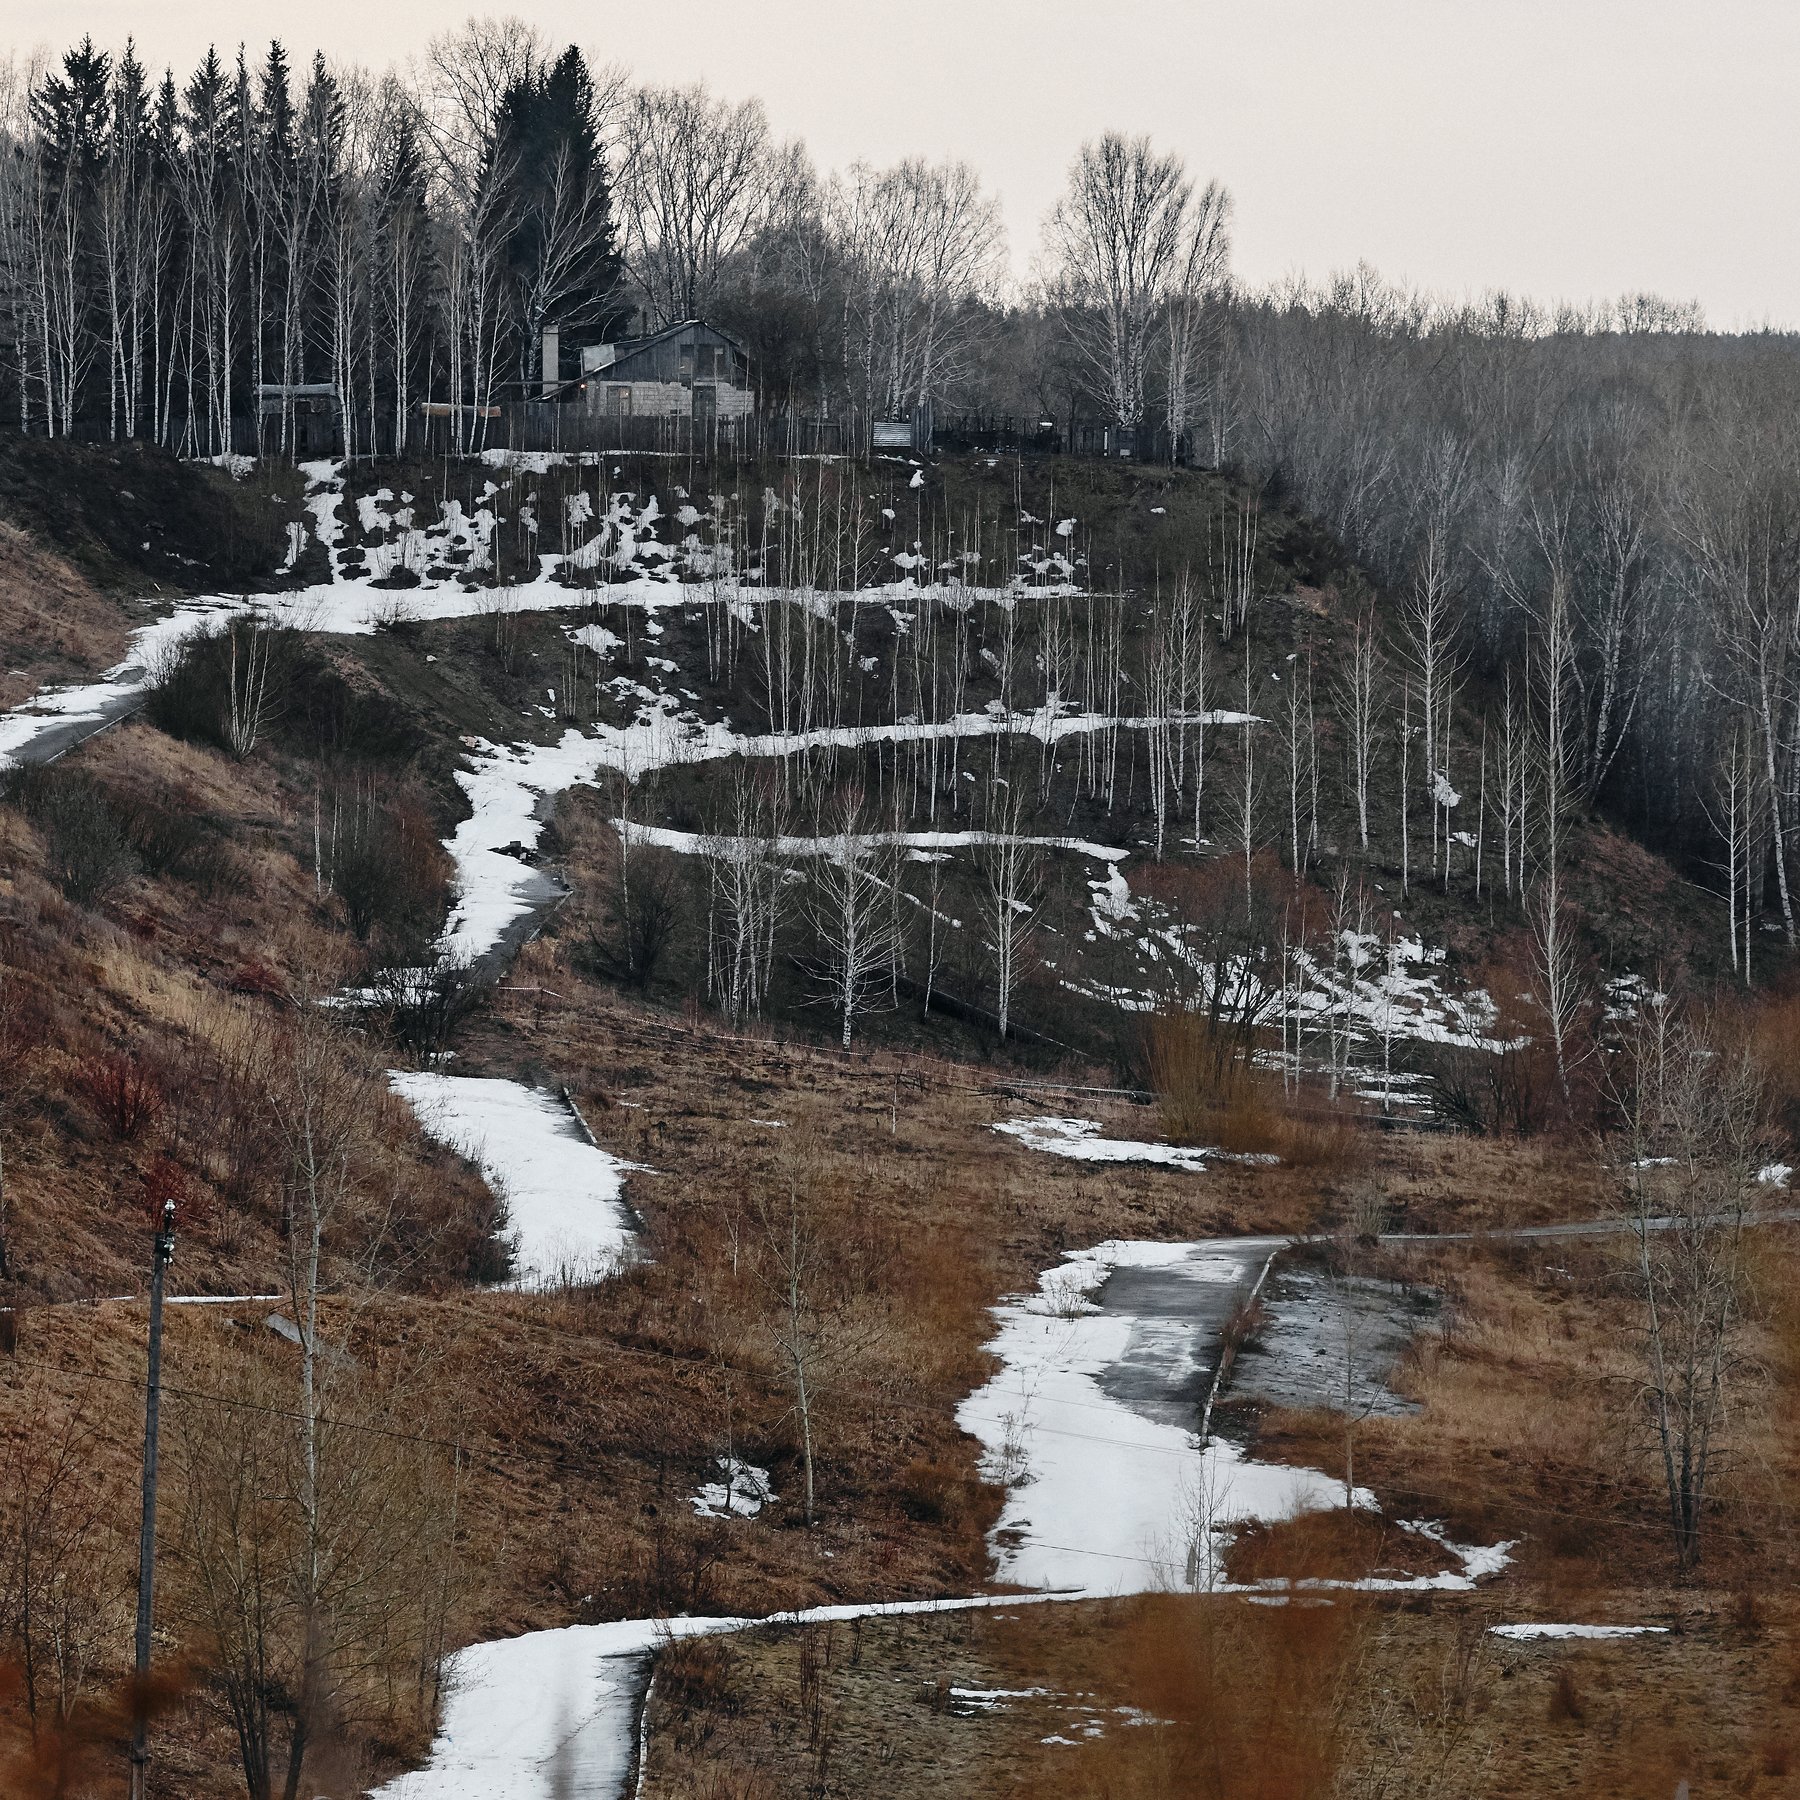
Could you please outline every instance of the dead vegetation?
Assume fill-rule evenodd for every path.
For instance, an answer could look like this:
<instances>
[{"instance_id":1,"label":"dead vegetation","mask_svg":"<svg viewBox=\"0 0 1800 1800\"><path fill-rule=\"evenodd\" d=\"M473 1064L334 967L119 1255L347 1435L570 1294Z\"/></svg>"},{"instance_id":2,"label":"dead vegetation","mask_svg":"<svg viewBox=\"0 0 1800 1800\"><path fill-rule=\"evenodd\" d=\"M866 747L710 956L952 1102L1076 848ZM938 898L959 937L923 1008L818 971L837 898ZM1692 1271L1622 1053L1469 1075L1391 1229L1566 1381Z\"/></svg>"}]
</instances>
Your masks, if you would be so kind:
<instances>
[{"instance_id":1,"label":"dead vegetation","mask_svg":"<svg viewBox=\"0 0 1800 1800\"><path fill-rule=\"evenodd\" d=\"M1694 1794L1791 1795L1800 1719L1800 1641L1791 1607L1752 1641L1728 1617L1686 1611L1665 1637L1604 1642L1511 1642L1492 1635L1497 1597L1342 1598L1268 1608L1228 1597L1138 1598L745 1634L704 1655L703 1679L685 1678L697 1646L677 1646L684 1673L653 1691L645 1800L716 1794L759 1800L874 1793L917 1800L950 1791L979 1800L1111 1800L1164 1794L1215 1800L1508 1800L1519 1794L1667 1797L1685 1779Z\"/></svg>"},{"instance_id":2,"label":"dead vegetation","mask_svg":"<svg viewBox=\"0 0 1800 1800\"><path fill-rule=\"evenodd\" d=\"M457 1640L573 1620L970 1592L984 1580L998 1495L980 1482L953 1408L986 1375L987 1308L1071 1249L1109 1236L1175 1238L1245 1231L1477 1230L1597 1212L1607 1188L1582 1146L1545 1133L1544 1067L1498 1058L1474 1138L1373 1134L1324 1097L1252 1069L1242 1011L1179 995L1150 1028L1155 1111L1092 1095L1145 1050L1121 1040L1111 1067L1042 1042L1015 1055L1073 1090L1047 1099L1117 1128L1280 1161L1220 1163L1199 1177L1122 1164L1097 1174L991 1132L1028 1105L996 1088L978 1008L930 1040L969 1056L824 1052L802 1016L750 1033L612 989L669 1000L701 915L672 856L637 856L627 891L615 835L590 797L562 809L553 836L579 892L496 994L466 987L309 1037L329 988L428 945L446 904L442 767L414 767L418 723L383 684L410 652L398 627L367 658L229 633L200 644L165 696L177 738L128 726L0 809L0 1077L5 1078L0 1236L9 1299L28 1302L3 1404L17 1477L0 1521L0 1619L27 1683L12 1701L56 1757L116 1732L143 1316L130 1305L43 1305L137 1286L148 1213L180 1193L183 1285L288 1296L188 1314L171 1330L171 1436L178 1525L164 1647L194 1670L169 1722L169 1777L194 1794L229 1791L233 1739L279 1768L297 1742L309 1784L347 1793L418 1751L429 1733L440 1650ZM1550 1784L1711 1767L1735 1710L1697 1706L1638 1735L1651 1694L1610 1651L1495 1649L1474 1612L1346 1599L1269 1608L1155 1597L1125 1606L940 1625L839 1627L672 1646L662 1660L651 1793L1002 1793L1280 1795L1512 1792L1497 1722L1545 1746L1530 1767ZM1358 1422L1354 1470L1394 1516L1441 1518L1469 1541L1523 1536L1513 1597L1532 1611L1642 1607L1642 1561L1659 1528L1623 1275L1588 1245L1417 1247L1403 1272L1446 1293L1445 1323L1403 1371L1418 1416ZM571 1086L603 1144L643 1165L630 1181L648 1255L605 1284L538 1298L461 1291L498 1275L496 1204L456 1159L427 1152L381 1088L382 1024L407 1055L457 1047L465 1067ZM1754 1780L1785 1780L1793 1666L1782 1605L1757 1599L1758 1546L1791 1490L1799 1340L1787 1248L1754 1253L1747 1424L1719 1481L1704 1581L1668 1604L1703 1619L1681 1681L1736 1677L1752 1643L1767 1654ZM1242 1580L1443 1569L1430 1540L1353 1512L1243 1532L1230 1568ZM1147 882L1205 941L1218 974L1279 934L1277 876L1227 859L1202 875ZM353 1115L331 1205L295 1177L292 1071L307 1053ZM950 1633L994 1685L1053 1687L1019 1708L962 1700L951 1661L885 1662L864 1643ZM768 1468L776 1497L755 1520L703 1518L691 1496L732 1458ZM1341 1418L1265 1416L1262 1451L1338 1466ZM320 1479L380 1526L335 1569L318 1568ZM1067 1000L1045 971L1020 977L1021 1012L1058 1031ZM522 626L500 658L525 693L534 641ZM890 1041L926 1042L909 1005ZM1792 1022L1775 1012L1756 1028L1785 1045Z\"/></svg>"},{"instance_id":3,"label":"dead vegetation","mask_svg":"<svg viewBox=\"0 0 1800 1800\"><path fill-rule=\"evenodd\" d=\"M184 1240L183 1277L192 1287L247 1291L266 1278L283 1224L266 1149L272 1120L259 1058L298 991L317 992L350 971L339 907L296 856L294 795L267 766L223 768L223 758L130 725L87 748L79 775L35 771L27 792L68 792L105 817L120 843L128 820L161 849L121 882L82 901L56 880L55 834L35 807L0 806L0 835L8 849L0 882L0 983L5 991L7 1297L16 1305L138 1286L143 1222L136 1198L155 1164L180 1168L192 1219ZM492 1214L475 1181L420 1144L403 1109L375 1094L384 1154L396 1172L386 1265L416 1284L466 1269L485 1241ZM194 844L216 845L233 870L229 885L213 879L214 860ZM345 1035L342 1053L373 1062L377 1047ZM189 845L173 844L175 816L194 825Z\"/></svg>"}]
</instances>

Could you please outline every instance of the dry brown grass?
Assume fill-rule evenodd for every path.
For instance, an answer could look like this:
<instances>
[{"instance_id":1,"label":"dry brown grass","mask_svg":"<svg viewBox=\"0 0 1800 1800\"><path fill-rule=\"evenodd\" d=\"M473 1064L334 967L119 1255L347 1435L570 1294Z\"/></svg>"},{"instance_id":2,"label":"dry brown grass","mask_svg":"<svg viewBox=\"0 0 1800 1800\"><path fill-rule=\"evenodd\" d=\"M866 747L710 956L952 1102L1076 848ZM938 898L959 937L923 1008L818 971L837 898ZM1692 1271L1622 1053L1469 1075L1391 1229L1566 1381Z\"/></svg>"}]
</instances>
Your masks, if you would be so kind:
<instances>
[{"instance_id":1,"label":"dry brown grass","mask_svg":"<svg viewBox=\"0 0 1800 1800\"><path fill-rule=\"evenodd\" d=\"M1753 1646L1702 1616L1664 1638L1613 1643L1511 1643L1489 1636L1493 1600L1446 1597L1308 1607L1259 1607L1228 1598L1164 1598L1032 1607L1013 1612L869 1621L831 1636L767 1630L733 1640L722 1684L653 1705L645 1800L715 1793L793 1800L823 1791L906 1800L1122 1799L1142 1794L1244 1800L1326 1793L1358 1800L1511 1800L1520 1794L1666 1800L1683 1778L1694 1795L1792 1796L1800 1697L1789 1675L1796 1646L1794 1609L1785 1605ZM1011 1691L987 1706L954 1701L955 1687ZM821 1768L803 1697L810 1691L828 1750Z\"/></svg>"},{"instance_id":2,"label":"dry brown grass","mask_svg":"<svg viewBox=\"0 0 1800 1800\"><path fill-rule=\"evenodd\" d=\"M1621 1275L1622 1239L1433 1246L1404 1256L1412 1278L1438 1285L1447 1296L1443 1331L1425 1336L1402 1366L1398 1384L1422 1409L1408 1416L1370 1419L1357 1427L1357 1471L1394 1515L1445 1517L1465 1542L1521 1538L1515 1565L1563 1605L1606 1608L1618 1586L1674 1578L1660 1469L1638 1400L1642 1375L1640 1324ZM1724 1596L1800 1567L1789 1498L1800 1475L1800 1379L1794 1294L1800 1263L1791 1227L1767 1227L1756 1243L1754 1304L1715 1481L1700 1582L1702 1590ZM1331 1469L1341 1458L1341 1421L1329 1414L1272 1413L1264 1417L1259 1452Z\"/></svg>"},{"instance_id":3,"label":"dry brown grass","mask_svg":"<svg viewBox=\"0 0 1800 1800\"><path fill-rule=\"evenodd\" d=\"M119 661L131 630L126 610L118 601L102 594L64 560L6 522L0 523L0 707L14 707L43 685L88 677Z\"/></svg>"},{"instance_id":4,"label":"dry brown grass","mask_svg":"<svg viewBox=\"0 0 1800 1800\"><path fill-rule=\"evenodd\" d=\"M1250 1583L1305 1580L1354 1581L1377 1573L1387 1576L1424 1576L1460 1566L1438 1544L1418 1533L1400 1530L1391 1518L1361 1510L1334 1509L1301 1514L1291 1519L1264 1524L1252 1523L1235 1532L1227 1553L1226 1572L1230 1580Z\"/></svg>"},{"instance_id":5,"label":"dry brown grass","mask_svg":"<svg viewBox=\"0 0 1800 1800\"><path fill-rule=\"evenodd\" d=\"M70 905L45 878L42 844L18 808L0 804L0 984L6 1015L0 1052L11 1220L12 1300L23 1304L138 1288L143 1280L144 1228L138 1197L154 1164L178 1164L196 1208L183 1222L179 1281L191 1291L264 1289L281 1263L281 1197L267 1160L268 1098L243 1050L276 1024L292 988L333 982L345 964L341 927L290 849L299 806L274 765L236 764L131 723L83 747L80 762L122 810L171 792L215 820L233 847L236 875L230 892L207 892L173 879L134 878L103 911ZM470 1172L421 1143L407 1114L385 1101L379 1136L391 1160L392 1236L379 1262L386 1276L415 1286L461 1272L484 1227L486 1201ZM341 1243L333 1254L353 1254L369 1246ZM369 1057L372 1046L346 1044L346 1051Z\"/></svg>"},{"instance_id":6,"label":"dry brown grass","mask_svg":"<svg viewBox=\"0 0 1800 1800\"><path fill-rule=\"evenodd\" d=\"M1201 1013L1176 1009L1153 1014L1146 1027L1146 1057L1164 1135L1177 1144L1214 1145L1233 1155L1275 1156L1290 1167L1310 1171L1327 1180L1346 1180L1370 1163L1373 1148L1348 1109L1333 1108L1310 1097L1302 1110L1290 1105L1278 1084L1245 1062L1246 1043L1239 1032L1219 1030Z\"/></svg>"}]
</instances>

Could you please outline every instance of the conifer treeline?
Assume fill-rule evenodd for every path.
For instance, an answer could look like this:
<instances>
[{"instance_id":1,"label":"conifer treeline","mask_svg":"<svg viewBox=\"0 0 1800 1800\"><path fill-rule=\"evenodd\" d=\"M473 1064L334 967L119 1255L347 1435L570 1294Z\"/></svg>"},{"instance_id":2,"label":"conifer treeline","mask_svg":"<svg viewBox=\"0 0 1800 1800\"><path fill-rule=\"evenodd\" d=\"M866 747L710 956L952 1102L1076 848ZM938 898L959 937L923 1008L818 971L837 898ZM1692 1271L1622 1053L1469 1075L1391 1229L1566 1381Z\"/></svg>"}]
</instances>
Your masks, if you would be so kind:
<instances>
[{"instance_id":1,"label":"conifer treeline","mask_svg":"<svg viewBox=\"0 0 1800 1800\"><path fill-rule=\"evenodd\" d=\"M319 54L299 79L278 42L256 63L209 53L184 85L170 72L153 82L130 44L115 59L86 40L28 88L7 149L0 237L13 392L20 426L65 436L81 428L206 456L232 448L232 419L251 420L252 448L282 451L292 440L291 406L257 421L257 388L329 382L344 397L349 448L360 453L394 448L412 402L429 394L483 407L520 376L537 329L551 313L594 322L614 303L621 271L590 77L579 51L523 68L506 84L468 180L454 184L432 169L418 109L395 80L346 89Z\"/></svg>"}]
</instances>

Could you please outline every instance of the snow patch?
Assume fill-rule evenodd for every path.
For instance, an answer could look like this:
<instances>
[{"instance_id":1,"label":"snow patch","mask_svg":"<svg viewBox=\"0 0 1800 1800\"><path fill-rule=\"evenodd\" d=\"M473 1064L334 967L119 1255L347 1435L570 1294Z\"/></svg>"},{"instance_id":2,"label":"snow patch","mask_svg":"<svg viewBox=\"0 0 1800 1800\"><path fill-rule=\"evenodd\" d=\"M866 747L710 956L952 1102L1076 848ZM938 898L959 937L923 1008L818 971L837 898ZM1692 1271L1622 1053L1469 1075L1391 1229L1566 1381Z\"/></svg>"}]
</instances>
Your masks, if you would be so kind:
<instances>
[{"instance_id":1,"label":"snow patch","mask_svg":"<svg viewBox=\"0 0 1800 1800\"><path fill-rule=\"evenodd\" d=\"M707 1518L754 1517L775 1497L767 1470L732 1458L718 1458L717 1465L723 1479L717 1482L703 1484L690 1499L697 1515Z\"/></svg>"},{"instance_id":2,"label":"snow patch","mask_svg":"<svg viewBox=\"0 0 1800 1800\"><path fill-rule=\"evenodd\" d=\"M1604 1640L1666 1634L1670 1628L1644 1625L1627 1626L1562 1623L1514 1623L1489 1627L1491 1634L1514 1641L1559 1640Z\"/></svg>"},{"instance_id":3,"label":"snow patch","mask_svg":"<svg viewBox=\"0 0 1800 1800\"><path fill-rule=\"evenodd\" d=\"M505 1196L515 1248L511 1287L533 1289L598 1279L612 1272L631 1252L637 1238L623 1200L623 1174L639 1166L593 1146L570 1110L557 1096L507 1080L395 1071L389 1074L390 1088L412 1108L425 1134L476 1164L490 1184Z\"/></svg>"},{"instance_id":4,"label":"snow patch","mask_svg":"<svg viewBox=\"0 0 1800 1800\"><path fill-rule=\"evenodd\" d=\"M1078 1161L1098 1163L1143 1162L1200 1173L1219 1152L1208 1149L1103 1137L1099 1123L1077 1118L1023 1118L995 1124L992 1130L1015 1138L1030 1148Z\"/></svg>"}]
</instances>

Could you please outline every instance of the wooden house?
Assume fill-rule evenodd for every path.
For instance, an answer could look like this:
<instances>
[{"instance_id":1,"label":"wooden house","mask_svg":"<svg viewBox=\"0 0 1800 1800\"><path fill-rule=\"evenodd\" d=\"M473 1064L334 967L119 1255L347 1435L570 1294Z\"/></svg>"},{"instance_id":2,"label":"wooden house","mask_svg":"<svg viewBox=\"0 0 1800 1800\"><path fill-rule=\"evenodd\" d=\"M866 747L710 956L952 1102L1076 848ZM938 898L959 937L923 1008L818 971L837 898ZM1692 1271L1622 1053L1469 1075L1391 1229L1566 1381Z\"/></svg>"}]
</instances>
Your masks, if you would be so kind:
<instances>
[{"instance_id":1,"label":"wooden house","mask_svg":"<svg viewBox=\"0 0 1800 1800\"><path fill-rule=\"evenodd\" d=\"M691 418L698 422L727 421L747 417L756 410L748 360L742 347L730 336L700 319L690 319L650 334L581 348L580 397L588 414L617 420Z\"/></svg>"}]
</instances>

